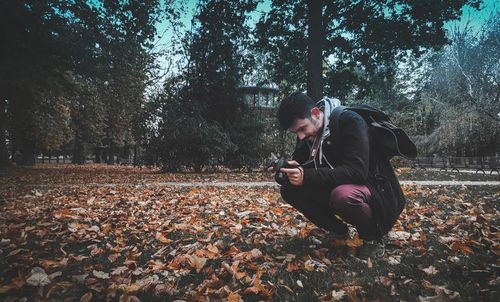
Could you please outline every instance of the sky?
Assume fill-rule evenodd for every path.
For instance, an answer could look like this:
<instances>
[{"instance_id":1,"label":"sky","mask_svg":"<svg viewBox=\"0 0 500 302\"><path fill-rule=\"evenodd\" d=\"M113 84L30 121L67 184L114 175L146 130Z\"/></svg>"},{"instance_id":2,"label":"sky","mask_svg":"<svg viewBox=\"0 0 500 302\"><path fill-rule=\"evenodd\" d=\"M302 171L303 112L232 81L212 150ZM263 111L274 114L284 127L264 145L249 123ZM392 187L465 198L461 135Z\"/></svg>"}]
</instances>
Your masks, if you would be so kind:
<instances>
[{"instance_id":1,"label":"sky","mask_svg":"<svg viewBox=\"0 0 500 302\"><path fill-rule=\"evenodd\" d=\"M493 11L500 9L499 0L483 0L483 8L481 11L477 11L469 7L465 7L463 14L460 20L449 22L445 24L445 28L450 29L456 26L463 27L468 23L473 30L478 30L486 19L491 15ZM154 45L156 50L168 49L175 40L173 39L174 35L167 21L163 21L157 25L157 31L158 35ZM186 9L186 13L182 15L180 20L184 25L184 29L190 29L191 21L195 11L198 0L172 0L180 4L185 4ZM249 24L255 24L259 19L262 14L269 11L271 6L271 0L263 0L257 7L256 12L251 14ZM169 65L166 57L160 57L158 60L159 65L164 66L164 70Z\"/></svg>"}]
</instances>

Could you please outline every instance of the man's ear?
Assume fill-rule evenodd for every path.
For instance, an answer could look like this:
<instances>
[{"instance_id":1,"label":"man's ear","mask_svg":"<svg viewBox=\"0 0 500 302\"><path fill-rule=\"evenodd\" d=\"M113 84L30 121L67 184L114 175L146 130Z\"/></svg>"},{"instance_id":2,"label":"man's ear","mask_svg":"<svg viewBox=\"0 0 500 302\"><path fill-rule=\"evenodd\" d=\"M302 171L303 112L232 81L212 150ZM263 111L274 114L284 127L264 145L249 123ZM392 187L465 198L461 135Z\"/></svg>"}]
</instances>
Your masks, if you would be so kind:
<instances>
[{"instance_id":1,"label":"man's ear","mask_svg":"<svg viewBox=\"0 0 500 302\"><path fill-rule=\"evenodd\" d=\"M313 107L311 110L311 116L319 117L320 115L321 110L317 107Z\"/></svg>"}]
</instances>

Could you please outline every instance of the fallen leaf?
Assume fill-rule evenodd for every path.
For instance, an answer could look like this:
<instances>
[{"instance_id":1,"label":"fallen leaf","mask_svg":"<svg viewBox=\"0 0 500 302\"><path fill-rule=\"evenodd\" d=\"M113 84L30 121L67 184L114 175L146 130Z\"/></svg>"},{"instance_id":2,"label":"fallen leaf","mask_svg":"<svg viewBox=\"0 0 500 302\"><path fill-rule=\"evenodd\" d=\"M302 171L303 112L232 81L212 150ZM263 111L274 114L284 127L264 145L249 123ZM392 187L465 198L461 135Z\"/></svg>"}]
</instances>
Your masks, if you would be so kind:
<instances>
[{"instance_id":1,"label":"fallen leaf","mask_svg":"<svg viewBox=\"0 0 500 302\"><path fill-rule=\"evenodd\" d=\"M302 280L297 280L296 282L299 287L302 288L304 287L302 282L300 281Z\"/></svg>"},{"instance_id":2,"label":"fallen leaf","mask_svg":"<svg viewBox=\"0 0 500 302\"><path fill-rule=\"evenodd\" d=\"M80 302L89 302L91 301L93 296L92 292L87 292L87 293L83 295L80 299Z\"/></svg>"},{"instance_id":3,"label":"fallen leaf","mask_svg":"<svg viewBox=\"0 0 500 302\"><path fill-rule=\"evenodd\" d=\"M164 244L168 244L172 243L172 240L165 237L166 236L161 233L162 232L157 232L155 238L157 240Z\"/></svg>"},{"instance_id":4,"label":"fallen leaf","mask_svg":"<svg viewBox=\"0 0 500 302\"><path fill-rule=\"evenodd\" d=\"M7 253L7 257L13 256L18 254L22 251L24 250L20 248L12 251L8 254Z\"/></svg>"},{"instance_id":5,"label":"fallen leaf","mask_svg":"<svg viewBox=\"0 0 500 302\"><path fill-rule=\"evenodd\" d=\"M4 294L8 292L13 289L16 289L16 286L13 284L7 284L9 285L5 285L1 287L0 288L0 294Z\"/></svg>"},{"instance_id":6,"label":"fallen leaf","mask_svg":"<svg viewBox=\"0 0 500 302\"><path fill-rule=\"evenodd\" d=\"M347 239L346 242L347 246L351 248L355 248L359 247L363 245L363 240L357 236L352 239Z\"/></svg>"},{"instance_id":7,"label":"fallen leaf","mask_svg":"<svg viewBox=\"0 0 500 302\"><path fill-rule=\"evenodd\" d=\"M433 266L429 266L428 268L422 269L426 274L431 275L436 275L439 271Z\"/></svg>"},{"instance_id":8,"label":"fallen leaf","mask_svg":"<svg viewBox=\"0 0 500 302\"><path fill-rule=\"evenodd\" d=\"M331 294L332 296L332 300L334 301L338 301L342 299L342 297L346 295L346 292L343 290L335 291L337 290L332 290Z\"/></svg>"},{"instance_id":9,"label":"fallen leaf","mask_svg":"<svg viewBox=\"0 0 500 302\"><path fill-rule=\"evenodd\" d=\"M93 274L96 278L103 279L108 279L110 278L108 273L100 271L94 270L93 269Z\"/></svg>"},{"instance_id":10,"label":"fallen leaf","mask_svg":"<svg viewBox=\"0 0 500 302\"><path fill-rule=\"evenodd\" d=\"M228 295L227 300L227 302L241 302L243 301L241 297L238 293L232 292Z\"/></svg>"},{"instance_id":11,"label":"fallen leaf","mask_svg":"<svg viewBox=\"0 0 500 302\"><path fill-rule=\"evenodd\" d=\"M392 283L390 278L389 278L385 276L379 276L378 279L382 285L386 286L387 287Z\"/></svg>"},{"instance_id":12,"label":"fallen leaf","mask_svg":"<svg viewBox=\"0 0 500 302\"><path fill-rule=\"evenodd\" d=\"M259 249L253 248L255 249L252 249L250 253L251 255L252 260L255 260L261 258L263 254L262 253Z\"/></svg>"},{"instance_id":13,"label":"fallen leaf","mask_svg":"<svg viewBox=\"0 0 500 302\"><path fill-rule=\"evenodd\" d=\"M463 243L459 241L455 241L450 245L450 249L455 252L461 252L466 254L473 255L474 253L471 248L467 246Z\"/></svg>"},{"instance_id":14,"label":"fallen leaf","mask_svg":"<svg viewBox=\"0 0 500 302\"><path fill-rule=\"evenodd\" d=\"M153 292L155 296L172 296L176 294L177 292L177 290L172 284L168 283L165 283L161 284L157 284Z\"/></svg>"},{"instance_id":15,"label":"fallen leaf","mask_svg":"<svg viewBox=\"0 0 500 302\"><path fill-rule=\"evenodd\" d=\"M50 284L52 282L51 281L49 277L42 268L38 267L36 267L32 269L31 274L26 281L27 284L34 286L38 286L42 287Z\"/></svg>"},{"instance_id":16,"label":"fallen leaf","mask_svg":"<svg viewBox=\"0 0 500 302\"><path fill-rule=\"evenodd\" d=\"M419 301L424 302L447 302L456 299L460 297L460 294L457 292L449 290L444 287L440 286L436 286L435 289L437 295L433 296L425 297L419 296Z\"/></svg>"},{"instance_id":17,"label":"fallen leaf","mask_svg":"<svg viewBox=\"0 0 500 302\"><path fill-rule=\"evenodd\" d=\"M195 255L188 255L187 258L192 267L198 272L200 272L203 267L205 266L207 259L202 257L199 257Z\"/></svg>"},{"instance_id":18,"label":"fallen leaf","mask_svg":"<svg viewBox=\"0 0 500 302\"><path fill-rule=\"evenodd\" d=\"M306 270L310 272L314 271L314 265L311 260L307 260L304 264L305 271Z\"/></svg>"}]
</instances>

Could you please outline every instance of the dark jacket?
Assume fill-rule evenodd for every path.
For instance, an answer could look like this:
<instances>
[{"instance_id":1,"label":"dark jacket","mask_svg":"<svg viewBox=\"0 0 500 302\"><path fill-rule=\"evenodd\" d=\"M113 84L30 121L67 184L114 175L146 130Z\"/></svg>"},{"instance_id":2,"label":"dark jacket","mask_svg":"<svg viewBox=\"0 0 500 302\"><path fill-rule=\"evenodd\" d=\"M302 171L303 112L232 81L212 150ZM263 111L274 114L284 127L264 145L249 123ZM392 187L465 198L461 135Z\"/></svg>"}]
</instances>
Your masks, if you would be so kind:
<instances>
[{"instance_id":1,"label":"dark jacket","mask_svg":"<svg viewBox=\"0 0 500 302\"><path fill-rule=\"evenodd\" d=\"M317 169L311 164L304 168L304 186L333 188L342 184L365 184L368 174L370 160L368 126L361 116L352 111L347 110L340 115L339 130L334 129L334 122L330 120L331 135L323 142L323 153L326 157L320 167L318 155L316 158ZM304 163L309 159L310 148L308 142L302 141L297 144L293 157L300 163ZM336 169L331 169L327 164L326 159L332 166Z\"/></svg>"},{"instance_id":2,"label":"dark jacket","mask_svg":"<svg viewBox=\"0 0 500 302\"><path fill-rule=\"evenodd\" d=\"M339 129L335 129L334 122L330 117L331 135L323 143L323 153L326 158L319 165L319 155L315 158L316 166L309 164L304 167L304 187L332 189L343 184L360 184L367 185L372 194L371 206L381 235L387 233L392 227L398 218L405 204L405 199L398 180L389 161L389 159L376 153L374 148L370 153L370 146L378 142L370 140L369 129L364 119L358 114L346 109L339 117ZM299 141L292 157L302 164L308 162L310 151L310 143ZM333 169L329 167L327 161L332 165Z\"/></svg>"}]
</instances>

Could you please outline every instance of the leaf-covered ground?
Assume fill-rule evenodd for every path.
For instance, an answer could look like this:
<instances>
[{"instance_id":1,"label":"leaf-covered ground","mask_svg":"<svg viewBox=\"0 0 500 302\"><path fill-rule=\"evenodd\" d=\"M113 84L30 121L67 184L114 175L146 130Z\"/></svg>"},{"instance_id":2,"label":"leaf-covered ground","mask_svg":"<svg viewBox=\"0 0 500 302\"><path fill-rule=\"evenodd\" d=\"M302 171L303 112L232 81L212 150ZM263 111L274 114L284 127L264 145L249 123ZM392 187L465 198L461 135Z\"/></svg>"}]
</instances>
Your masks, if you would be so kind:
<instances>
[{"instance_id":1,"label":"leaf-covered ground","mask_svg":"<svg viewBox=\"0 0 500 302\"><path fill-rule=\"evenodd\" d=\"M361 261L351 255L362 242L355 236L352 240L324 243L325 233L313 226L292 208L283 203L276 188L223 188L147 187L136 185L147 182L200 179L211 178L205 175L161 175L124 167L94 166L88 167L57 167L10 170L1 175L0 207L0 299L8 301L152 301L219 301L258 301L263 300L286 301L387 300L428 301L469 300L499 301L500 242L499 205L500 191L497 186L432 188L411 186L403 187L409 203L401 218L387 238L387 253L381 260ZM134 184L103 187L90 185L105 182ZM254 175L236 174L235 178L257 180ZM63 183L88 185L84 186L49 186ZM42 183L49 185L42 187L29 186Z\"/></svg>"}]
</instances>

